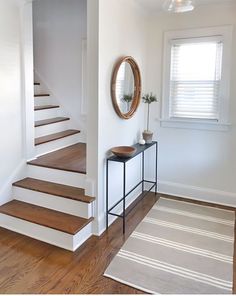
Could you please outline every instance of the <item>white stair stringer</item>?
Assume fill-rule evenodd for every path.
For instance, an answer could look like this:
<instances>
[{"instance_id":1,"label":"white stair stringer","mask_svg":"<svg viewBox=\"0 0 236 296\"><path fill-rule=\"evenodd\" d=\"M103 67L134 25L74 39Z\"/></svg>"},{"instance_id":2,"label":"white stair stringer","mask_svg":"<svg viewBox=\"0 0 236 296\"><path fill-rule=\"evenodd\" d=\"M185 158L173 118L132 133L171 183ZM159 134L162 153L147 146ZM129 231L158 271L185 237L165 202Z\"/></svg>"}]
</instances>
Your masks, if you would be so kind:
<instances>
[{"instance_id":1,"label":"white stair stringer","mask_svg":"<svg viewBox=\"0 0 236 296\"><path fill-rule=\"evenodd\" d=\"M93 216L93 203L87 203L62 197L44 193L14 186L13 187L13 195L14 199L20 201L38 206L50 209L68 214L88 219Z\"/></svg>"},{"instance_id":2,"label":"white stair stringer","mask_svg":"<svg viewBox=\"0 0 236 296\"><path fill-rule=\"evenodd\" d=\"M57 246L70 251L74 251L82 245L92 234L92 221L89 223L74 235L73 235L60 231L44 226L39 225L35 223L30 222L4 214L0 214L0 226L9 230L22 234L41 241Z\"/></svg>"},{"instance_id":3,"label":"white stair stringer","mask_svg":"<svg viewBox=\"0 0 236 296\"><path fill-rule=\"evenodd\" d=\"M27 165L26 171L27 169L26 175L31 178L37 179L50 182L55 183L71 186L82 188L86 188L86 174L84 174L55 169L32 165Z\"/></svg>"},{"instance_id":4,"label":"white stair stringer","mask_svg":"<svg viewBox=\"0 0 236 296\"><path fill-rule=\"evenodd\" d=\"M46 143L38 145L34 148L36 148L36 157L40 156L62 149L78 143L81 139L80 133L78 133L76 134L67 136L61 139L51 141L51 142Z\"/></svg>"},{"instance_id":5,"label":"white stair stringer","mask_svg":"<svg viewBox=\"0 0 236 296\"><path fill-rule=\"evenodd\" d=\"M42 126L35 127L35 138L36 138L52 134L61 132L72 128L70 123L69 120L65 120L67 121L56 122L56 123L49 124Z\"/></svg>"}]
</instances>

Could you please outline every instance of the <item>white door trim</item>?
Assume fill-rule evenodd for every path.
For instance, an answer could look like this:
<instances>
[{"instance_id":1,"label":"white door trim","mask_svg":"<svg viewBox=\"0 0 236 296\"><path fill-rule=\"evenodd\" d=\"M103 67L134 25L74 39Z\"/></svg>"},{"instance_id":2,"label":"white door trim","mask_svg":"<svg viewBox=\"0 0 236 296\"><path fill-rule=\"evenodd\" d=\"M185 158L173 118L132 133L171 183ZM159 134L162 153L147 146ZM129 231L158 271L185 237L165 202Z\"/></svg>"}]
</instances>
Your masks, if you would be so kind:
<instances>
[{"instance_id":1,"label":"white door trim","mask_svg":"<svg viewBox=\"0 0 236 296\"><path fill-rule=\"evenodd\" d=\"M29 160L35 158L34 133L34 76L33 72L34 68L33 63L33 22L32 1L25 1L21 8L21 57L22 69L21 73L22 79L22 114L23 124L24 148L25 158Z\"/></svg>"}]
</instances>

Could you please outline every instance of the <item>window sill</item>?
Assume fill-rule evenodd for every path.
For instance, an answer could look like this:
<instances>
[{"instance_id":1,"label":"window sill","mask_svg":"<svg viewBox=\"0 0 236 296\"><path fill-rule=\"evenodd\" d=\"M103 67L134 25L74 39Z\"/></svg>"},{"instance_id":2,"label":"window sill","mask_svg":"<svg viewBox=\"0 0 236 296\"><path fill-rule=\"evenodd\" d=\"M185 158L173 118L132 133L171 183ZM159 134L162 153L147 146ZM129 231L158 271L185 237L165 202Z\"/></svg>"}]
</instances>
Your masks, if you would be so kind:
<instances>
[{"instance_id":1,"label":"window sill","mask_svg":"<svg viewBox=\"0 0 236 296\"><path fill-rule=\"evenodd\" d=\"M192 120L188 120L168 119L161 119L160 122L161 127L166 128L170 128L189 129L203 130L222 131L228 131L231 125L230 123L226 123L210 122L208 120L208 122Z\"/></svg>"}]
</instances>

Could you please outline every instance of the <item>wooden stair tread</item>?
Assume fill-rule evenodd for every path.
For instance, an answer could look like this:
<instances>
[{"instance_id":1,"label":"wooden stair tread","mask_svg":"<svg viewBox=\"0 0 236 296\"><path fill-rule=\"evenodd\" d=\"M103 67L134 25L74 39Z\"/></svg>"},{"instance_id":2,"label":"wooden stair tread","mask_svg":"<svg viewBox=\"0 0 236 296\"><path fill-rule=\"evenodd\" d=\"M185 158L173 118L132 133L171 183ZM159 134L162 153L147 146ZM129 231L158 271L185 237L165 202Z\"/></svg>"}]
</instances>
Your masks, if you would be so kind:
<instances>
[{"instance_id":1,"label":"wooden stair tread","mask_svg":"<svg viewBox=\"0 0 236 296\"><path fill-rule=\"evenodd\" d=\"M30 204L14 200L7 203L0 207L0 213L7 215L27 221L33 223L44 226L63 232L67 233L71 235L75 235L77 233L89 223L93 220L93 218L87 219L79 217L48 209Z\"/></svg>"},{"instance_id":2,"label":"wooden stair tread","mask_svg":"<svg viewBox=\"0 0 236 296\"><path fill-rule=\"evenodd\" d=\"M39 137L35 139L35 146L36 146L47 143L53 141L57 140L73 135L80 133L80 131L79 130L75 130L72 129L68 130L52 134L45 136Z\"/></svg>"},{"instance_id":3,"label":"wooden stair tread","mask_svg":"<svg viewBox=\"0 0 236 296\"><path fill-rule=\"evenodd\" d=\"M35 127L39 127L52 124L61 122L70 120L70 118L66 117L55 117L57 118L53 118L44 120L36 121L35 123Z\"/></svg>"},{"instance_id":4,"label":"wooden stair tread","mask_svg":"<svg viewBox=\"0 0 236 296\"><path fill-rule=\"evenodd\" d=\"M26 178L22 180L14 183L13 186L14 186L39 192L57 196L77 201L88 203L92 203L95 199L95 198L88 196L85 195L85 190L80 188L59 184L45 181L31 178Z\"/></svg>"},{"instance_id":5,"label":"wooden stair tread","mask_svg":"<svg viewBox=\"0 0 236 296\"><path fill-rule=\"evenodd\" d=\"M41 106L35 106L34 109L36 111L44 110L49 109L58 108L61 106L57 105L43 105Z\"/></svg>"},{"instance_id":6,"label":"wooden stair tread","mask_svg":"<svg viewBox=\"0 0 236 296\"><path fill-rule=\"evenodd\" d=\"M78 144L73 145L59 150L54 152L49 153L45 155L41 156L34 160L27 163L30 165L49 168L78 173L85 174L86 174L86 144L82 143L78 143Z\"/></svg>"},{"instance_id":7,"label":"wooden stair tread","mask_svg":"<svg viewBox=\"0 0 236 296\"><path fill-rule=\"evenodd\" d=\"M34 97L46 97L50 96L50 94L35 94Z\"/></svg>"}]
</instances>

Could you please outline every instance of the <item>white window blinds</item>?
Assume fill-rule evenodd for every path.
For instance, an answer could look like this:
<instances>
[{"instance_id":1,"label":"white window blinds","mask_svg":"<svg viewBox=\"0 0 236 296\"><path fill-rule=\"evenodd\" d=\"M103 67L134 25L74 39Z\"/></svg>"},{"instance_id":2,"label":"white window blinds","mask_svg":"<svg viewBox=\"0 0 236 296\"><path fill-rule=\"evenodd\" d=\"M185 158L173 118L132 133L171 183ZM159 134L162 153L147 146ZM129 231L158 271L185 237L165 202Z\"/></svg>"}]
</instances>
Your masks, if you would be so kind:
<instances>
[{"instance_id":1,"label":"white window blinds","mask_svg":"<svg viewBox=\"0 0 236 296\"><path fill-rule=\"evenodd\" d=\"M219 105L222 65L222 60L223 42L216 38L215 40L203 38L198 40L196 37L196 40L192 39L180 40L172 40L171 55L170 100L169 110L171 118L185 118L217 120L219 119L219 113L220 103Z\"/></svg>"}]
</instances>

